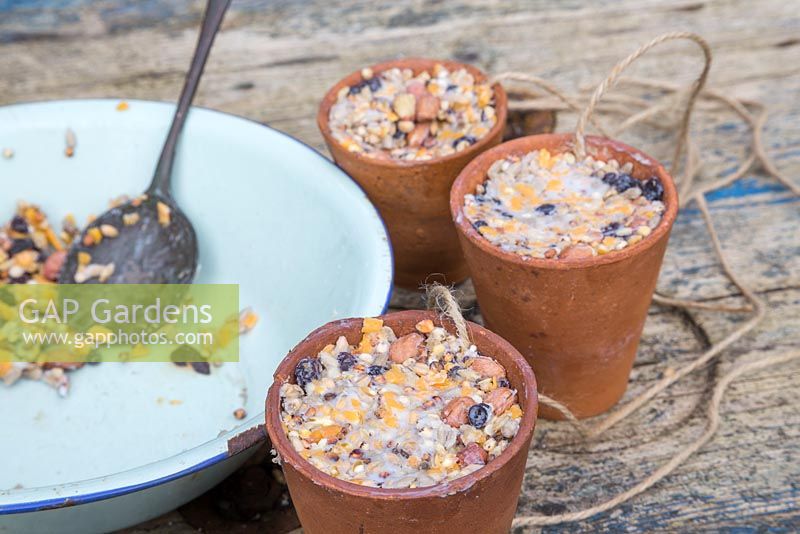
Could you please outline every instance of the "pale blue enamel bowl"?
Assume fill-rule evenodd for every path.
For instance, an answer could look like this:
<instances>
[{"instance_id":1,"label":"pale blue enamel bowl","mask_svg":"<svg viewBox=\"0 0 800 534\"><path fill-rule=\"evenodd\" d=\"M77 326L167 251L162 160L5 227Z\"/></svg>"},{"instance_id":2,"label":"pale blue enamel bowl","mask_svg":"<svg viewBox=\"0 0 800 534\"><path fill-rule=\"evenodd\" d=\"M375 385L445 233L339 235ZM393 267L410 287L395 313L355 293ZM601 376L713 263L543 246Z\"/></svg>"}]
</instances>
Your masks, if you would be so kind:
<instances>
[{"instance_id":1,"label":"pale blue enamel bowl","mask_svg":"<svg viewBox=\"0 0 800 534\"><path fill-rule=\"evenodd\" d=\"M179 148L174 177L175 197L198 230L201 265L197 283L240 283L240 303L253 308L261 318L255 330L240 340L241 362L227 363L207 377L167 363L103 364L74 372L71 393L64 400L44 384L26 381L7 388L0 384L0 532L103 532L129 526L164 513L203 493L241 465L253 448L233 455L228 440L264 422L263 403L274 369L289 349L315 328L336 318L378 315L386 309L392 285L392 254L383 222L361 189L337 167L314 150L287 135L254 122L218 112L193 108ZM7 147L15 152L10 160L0 156L0 218L11 216L17 198L39 204L55 223L70 211L82 222L89 214L103 212L112 196L139 194L148 184L173 112L173 105L131 100L127 111L117 111L118 100L77 100L16 105L0 108L0 152ZM65 157L65 132L69 128L78 136L74 158ZM242 406L248 411L247 421L236 421L232 412Z\"/></svg>"}]
</instances>

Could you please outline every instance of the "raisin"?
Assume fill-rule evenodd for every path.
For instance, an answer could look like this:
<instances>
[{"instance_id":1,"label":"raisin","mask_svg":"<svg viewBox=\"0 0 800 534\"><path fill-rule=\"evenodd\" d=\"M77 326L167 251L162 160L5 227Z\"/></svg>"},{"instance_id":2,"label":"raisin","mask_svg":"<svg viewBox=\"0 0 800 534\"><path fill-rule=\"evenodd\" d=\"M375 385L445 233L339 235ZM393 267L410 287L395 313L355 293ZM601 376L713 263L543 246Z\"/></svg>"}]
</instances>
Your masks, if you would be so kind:
<instances>
[{"instance_id":1,"label":"raisin","mask_svg":"<svg viewBox=\"0 0 800 534\"><path fill-rule=\"evenodd\" d=\"M25 272L21 276L14 278L9 278L9 283L12 284L25 284L29 281L31 280L32 276L30 273Z\"/></svg>"},{"instance_id":2,"label":"raisin","mask_svg":"<svg viewBox=\"0 0 800 534\"><path fill-rule=\"evenodd\" d=\"M31 239L25 238L23 239L14 239L8 253L11 257L18 253L28 250L38 250Z\"/></svg>"},{"instance_id":3,"label":"raisin","mask_svg":"<svg viewBox=\"0 0 800 534\"><path fill-rule=\"evenodd\" d=\"M644 197L648 200L653 201L658 200L662 200L664 192L663 186L657 177L652 177L645 181L642 187L642 193Z\"/></svg>"},{"instance_id":4,"label":"raisin","mask_svg":"<svg viewBox=\"0 0 800 534\"><path fill-rule=\"evenodd\" d=\"M602 181L607 184L615 188L617 192L621 193L631 188L639 185L638 181L629 175L622 173L619 174L615 173L608 173L603 176Z\"/></svg>"},{"instance_id":5,"label":"raisin","mask_svg":"<svg viewBox=\"0 0 800 534\"><path fill-rule=\"evenodd\" d=\"M492 407L484 403L480 403L472 406L468 412L468 419L471 425L479 429L484 428L492 411Z\"/></svg>"},{"instance_id":6,"label":"raisin","mask_svg":"<svg viewBox=\"0 0 800 534\"><path fill-rule=\"evenodd\" d=\"M303 358L297 363L295 370L295 375L296 383L302 387L303 387L312 381L320 378L321 374L320 364L317 359L311 358Z\"/></svg>"},{"instance_id":7,"label":"raisin","mask_svg":"<svg viewBox=\"0 0 800 534\"><path fill-rule=\"evenodd\" d=\"M362 81L350 87L348 93L350 95L360 94L364 87L368 86L368 82L364 81Z\"/></svg>"},{"instance_id":8,"label":"raisin","mask_svg":"<svg viewBox=\"0 0 800 534\"><path fill-rule=\"evenodd\" d=\"M611 186L613 186L615 183L617 179L618 175L615 173L607 173L602 177L602 181L607 184Z\"/></svg>"},{"instance_id":9,"label":"raisin","mask_svg":"<svg viewBox=\"0 0 800 534\"><path fill-rule=\"evenodd\" d=\"M398 455L406 459L410 458L410 454L406 451L398 446L395 446L392 450L393 453Z\"/></svg>"},{"instance_id":10,"label":"raisin","mask_svg":"<svg viewBox=\"0 0 800 534\"><path fill-rule=\"evenodd\" d=\"M556 208L554 204L546 203L538 206L534 211L541 214L545 215L549 215L555 212Z\"/></svg>"},{"instance_id":11,"label":"raisin","mask_svg":"<svg viewBox=\"0 0 800 534\"><path fill-rule=\"evenodd\" d=\"M351 353L347 352L341 352L337 357L339 365L341 371L347 371L351 369L357 362L356 358Z\"/></svg>"},{"instance_id":12,"label":"raisin","mask_svg":"<svg viewBox=\"0 0 800 534\"><path fill-rule=\"evenodd\" d=\"M27 221L22 217L16 214L13 218L10 224L11 229L15 232L23 234L29 234L29 229Z\"/></svg>"},{"instance_id":13,"label":"raisin","mask_svg":"<svg viewBox=\"0 0 800 534\"><path fill-rule=\"evenodd\" d=\"M456 148L461 142L465 141L470 145L474 144L477 142L477 138L473 136L469 135L465 135L458 138L452 142L453 149L454 148Z\"/></svg>"},{"instance_id":14,"label":"raisin","mask_svg":"<svg viewBox=\"0 0 800 534\"><path fill-rule=\"evenodd\" d=\"M619 230L622 225L618 222L612 222L601 230L604 236L610 236L615 235L616 231Z\"/></svg>"},{"instance_id":15,"label":"raisin","mask_svg":"<svg viewBox=\"0 0 800 534\"><path fill-rule=\"evenodd\" d=\"M385 373L388 369L387 367L379 365L372 365L367 368L366 373L370 376L379 376Z\"/></svg>"},{"instance_id":16,"label":"raisin","mask_svg":"<svg viewBox=\"0 0 800 534\"><path fill-rule=\"evenodd\" d=\"M210 364L206 361L202 361L198 362L191 362L191 367L197 372L206 375L210 375Z\"/></svg>"},{"instance_id":17,"label":"raisin","mask_svg":"<svg viewBox=\"0 0 800 534\"><path fill-rule=\"evenodd\" d=\"M619 183L615 186L618 192L623 192L631 188L638 187L641 185L639 181L630 176L626 174L620 175L620 179Z\"/></svg>"}]
</instances>

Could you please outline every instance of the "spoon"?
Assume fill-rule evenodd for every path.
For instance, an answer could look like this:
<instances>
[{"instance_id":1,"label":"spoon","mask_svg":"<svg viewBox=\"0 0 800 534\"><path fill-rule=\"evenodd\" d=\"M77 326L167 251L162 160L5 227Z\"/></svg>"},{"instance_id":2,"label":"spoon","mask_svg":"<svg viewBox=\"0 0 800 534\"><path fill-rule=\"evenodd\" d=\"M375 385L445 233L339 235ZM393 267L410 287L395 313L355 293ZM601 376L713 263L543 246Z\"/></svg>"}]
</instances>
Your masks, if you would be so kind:
<instances>
[{"instance_id":1,"label":"spoon","mask_svg":"<svg viewBox=\"0 0 800 534\"><path fill-rule=\"evenodd\" d=\"M76 238L68 252L59 277L59 283L75 283L184 284L192 281L197 269L198 249L196 234L191 223L172 197L170 182L177 144L215 37L231 0L208 0L198 41L173 120L151 183L143 195L109 210L98 217Z\"/></svg>"}]
</instances>

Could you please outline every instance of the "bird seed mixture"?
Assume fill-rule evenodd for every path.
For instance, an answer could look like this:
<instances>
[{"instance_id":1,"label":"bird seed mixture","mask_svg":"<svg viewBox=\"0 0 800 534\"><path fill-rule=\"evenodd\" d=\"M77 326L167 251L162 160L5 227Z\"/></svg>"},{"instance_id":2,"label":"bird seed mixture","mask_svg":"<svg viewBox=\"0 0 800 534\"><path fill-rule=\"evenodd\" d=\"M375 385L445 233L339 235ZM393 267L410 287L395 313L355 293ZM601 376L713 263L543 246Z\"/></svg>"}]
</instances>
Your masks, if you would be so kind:
<instances>
[{"instance_id":1,"label":"bird seed mixture","mask_svg":"<svg viewBox=\"0 0 800 534\"><path fill-rule=\"evenodd\" d=\"M362 153L374 158L405 160L427 160L452 154L471 146L487 134L496 122L494 93L489 83L477 83L472 75L464 68L452 72L437 64L430 72L424 71L415 76L410 69L393 68L377 74L367 67L361 71L361 81L352 86L342 88L328 115L332 136L349 151Z\"/></svg>"},{"instance_id":2,"label":"bird seed mixture","mask_svg":"<svg viewBox=\"0 0 800 534\"><path fill-rule=\"evenodd\" d=\"M73 218L69 216L63 221L61 233L56 233L45 215L37 206L24 202L18 202L15 214L7 224L0 228L0 285L11 284L52 284L56 282L66 256L66 248L79 233ZM84 363L62 363L14 362L0 361L0 378L8 387L21 378L39 380L57 390L64 397L69 389L69 382L68 372L82 367ZM12 312L6 303L0 303L0 325L10 318L5 315ZM0 346L0 351L23 350L18 346Z\"/></svg>"},{"instance_id":3,"label":"bird seed mixture","mask_svg":"<svg viewBox=\"0 0 800 534\"><path fill-rule=\"evenodd\" d=\"M19 201L15 214L8 223L0 228L0 284L54 283L57 279L66 256L66 248L78 232L73 218L69 217L63 222L63 229L58 235L44 214L37 206Z\"/></svg>"},{"instance_id":4,"label":"bird seed mixture","mask_svg":"<svg viewBox=\"0 0 800 534\"><path fill-rule=\"evenodd\" d=\"M70 245L82 235L73 215L66 215L58 233L38 206L20 200L17 205L16 213L6 225L0 227L0 286L7 284L53 284L57 282ZM32 347L19 344L11 345L11 341L3 337L0 341L0 353L25 351L28 361L0 361L0 380L9 387L22 378L42 381L56 389L61 396L67 396L70 385L68 373L84 366L83 362L58 363L37 361L42 354L47 352L48 347ZM104 283L114 272L114 264L93 264L90 252L78 252L79 267L75 275L75 282L80 284L94 278ZM104 239L113 239L119 235L119 229L109 224L93 225L94 217L89 217L87 231L83 238L83 245L90 247L97 245ZM179 366L188 366L199 374L210 374L211 368L207 356L188 346L182 345L173 352L173 356L186 357L186 351L191 351L192 363L174 362ZM238 331L242 335L253 329L259 320L253 309L247 308L236 318ZM0 301L0 329L16 312L6 303ZM126 195L109 202L111 208L130 202L135 206L147 199L145 195L130 200ZM160 225L170 225L170 208L159 202L157 206ZM133 212L123 216L123 226L133 226L139 222L139 213ZM148 349L145 345L135 345L130 354L131 359L145 356ZM219 361L212 365L222 365Z\"/></svg>"},{"instance_id":5,"label":"bird seed mixture","mask_svg":"<svg viewBox=\"0 0 800 534\"><path fill-rule=\"evenodd\" d=\"M479 354L475 345L467 347L456 337L427 319L416 324L416 332L399 337L380 320L367 318L362 325L363 338L357 346L351 346L343 336L315 356L302 359L295 369L296 383L284 383L280 389L282 425L294 448L315 467L334 477L361 485L385 488L411 488L429 486L472 473L499 456L519 430L522 413L503 367L493 359Z\"/></svg>"},{"instance_id":6,"label":"bird seed mixture","mask_svg":"<svg viewBox=\"0 0 800 534\"><path fill-rule=\"evenodd\" d=\"M476 193L465 195L464 214L478 232L491 243L504 251L514 253L526 258L575 258L601 255L623 249L644 239L658 226L665 210L663 186L656 176L640 181L631 176L632 167L630 163L621 166L617 160L599 161L589 156L579 162L571 152L553 155L544 148L519 157L514 156L496 161L488 170L488 179L477 187Z\"/></svg>"}]
</instances>

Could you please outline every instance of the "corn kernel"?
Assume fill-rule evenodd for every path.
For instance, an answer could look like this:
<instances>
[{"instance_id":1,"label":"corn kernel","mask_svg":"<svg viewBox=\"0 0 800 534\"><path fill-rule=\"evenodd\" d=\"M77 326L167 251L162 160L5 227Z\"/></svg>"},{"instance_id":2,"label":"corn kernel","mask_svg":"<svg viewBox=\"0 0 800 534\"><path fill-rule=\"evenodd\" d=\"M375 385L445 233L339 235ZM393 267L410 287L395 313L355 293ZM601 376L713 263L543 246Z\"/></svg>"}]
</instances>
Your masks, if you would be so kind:
<instances>
[{"instance_id":1,"label":"corn kernel","mask_svg":"<svg viewBox=\"0 0 800 534\"><path fill-rule=\"evenodd\" d=\"M381 319L373 318L366 318L363 320L362 333L367 334L377 332L381 329L383 325L383 321Z\"/></svg>"},{"instance_id":2,"label":"corn kernel","mask_svg":"<svg viewBox=\"0 0 800 534\"><path fill-rule=\"evenodd\" d=\"M428 319L421 321L416 324L416 330L424 334L430 333L434 329L434 325L433 321Z\"/></svg>"}]
</instances>

